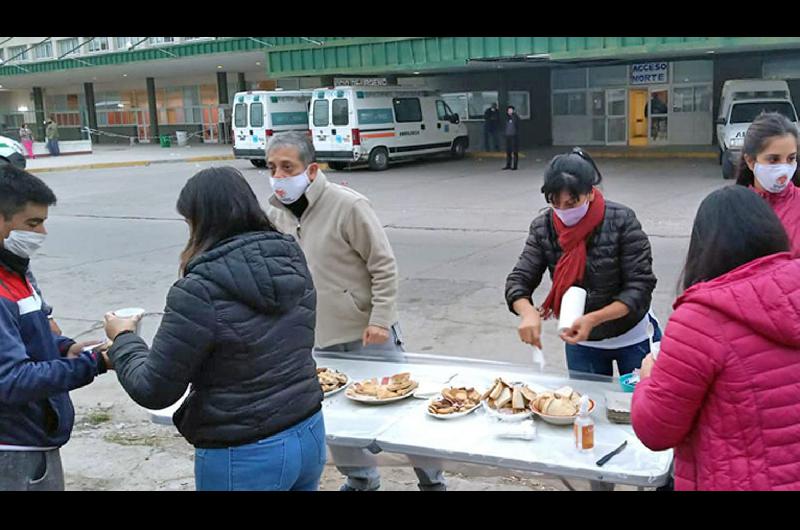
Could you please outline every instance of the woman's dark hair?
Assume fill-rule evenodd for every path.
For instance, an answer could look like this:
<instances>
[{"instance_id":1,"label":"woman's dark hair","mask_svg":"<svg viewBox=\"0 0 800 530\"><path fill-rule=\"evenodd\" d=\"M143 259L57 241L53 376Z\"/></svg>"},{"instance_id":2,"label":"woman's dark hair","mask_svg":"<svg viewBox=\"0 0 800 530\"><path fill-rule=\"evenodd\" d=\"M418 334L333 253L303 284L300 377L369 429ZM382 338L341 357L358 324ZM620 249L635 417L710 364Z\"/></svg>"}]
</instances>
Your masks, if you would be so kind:
<instances>
[{"instance_id":1,"label":"woman's dark hair","mask_svg":"<svg viewBox=\"0 0 800 530\"><path fill-rule=\"evenodd\" d=\"M590 193L593 187L599 185L602 180L602 176L593 159L581 147L574 147L570 153L555 156L550 162L545 170L544 183L541 189L548 203L552 203L563 191L567 191L573 199L577 200L579 196Z\"/></svg>"},{"instance_id":2,"label":"woman's dark hair","mask_svg":"<svg viewBox=\"0 0 800 530\"><path fill-rule=\"evenodd\" d=\"M795 140L799 140L797 127L785 116L776 112L761 112L748 128L743 143L742 154L738 162L736 184L744 186L754 186L754 174L745 161L745 154L754 160L765 148L768 142L772 139L790 134L794 136ZM800 174L796 171L792 181L796 186L800 186Z\"/></svg>"},{"instance_id":3,"label":"woman's dark hair","mask_svg":"<svg viewBox=\"0 0 800 530\"><path fill-rule=\"evenodd\" d=\"M190 238L180 257L181 261L180 269L182 274L190 260L199 254L210 249L223 240L244 233L254 231L269 231L274 229L260 205L252 189L238 170L232 167L212 167L198 172L187 181L179 196L176 207L179 214L188 220L190 227Z\"/></svg>"},{"instance_id":4,"label":"woman's dark hair","mask_svg":"<svg viewBox=\"0 0 800 530\"><path fill-rule=\"evenodd\" d=\"M515 107L512 105L508 105L507 107L507 111L508 109L515 110Z\"/></svg>"},{"instance_id":5,"label":"woman's dark hair","mask_svg":"<svg viewBox=\"0 0 800 530\"><path fill-rule=\"evenodd\" d=\"M714 279L742 265L761 257L789 250L789 240L783 225L766 201L751 190L740 186L728 186L710 193L701 203L695 218L685 265L679 281L679 293L697 283Z\"/></svg>"}]
</instances>

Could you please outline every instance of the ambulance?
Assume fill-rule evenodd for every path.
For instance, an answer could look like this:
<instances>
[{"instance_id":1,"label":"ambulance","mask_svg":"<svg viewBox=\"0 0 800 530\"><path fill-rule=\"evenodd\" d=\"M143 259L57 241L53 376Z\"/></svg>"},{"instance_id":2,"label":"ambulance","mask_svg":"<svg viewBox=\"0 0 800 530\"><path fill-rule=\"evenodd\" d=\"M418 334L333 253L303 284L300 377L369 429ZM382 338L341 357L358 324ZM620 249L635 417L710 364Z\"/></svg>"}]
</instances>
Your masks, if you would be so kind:
<instances>
[{"instance_id":1,"label":"ambulance","mask_svg":"<svg viewBox=\"0 0 800 530\"><path fill-rule=\"evenodd\" d=\"M356 164L367 164L371 170L381 171L388 168L390 161L445 153L457 158L463 157L469 145L467 128L436 91L418 87L408 88L388 86L377 87L365 86L338 86L340 87L314 89L309 114L309 125L318 162L326 162L335 171Z\"/></svg>"},{"instance_id":2,"label":"ambulance","mask_svg":"<svg viewBox=\"0 0 800 530\"><path fill-rule=\"evenodd\" d=\"M291 131L300 131L308 133L308 116L311 91L249 91L236 93L233 102L233 117L232 121L234 158L247 159L256 167L266 167L266 145L272 136Z\"/></svg>"},{"instance_id":3,"label":"ambulance","mask_svg":"<svg viewBox=\"0 0 800 530\"><path fill-rule=\"evenodd\" d=\"M778 112L798 126L798 117L791 98L787 82L782 80L728 80L723 85L719 113L716 123L716 133L720 152L719 161L722 166L723 179L731 179L735 177L735 168L739 161L746 133L753 120L762 112Z\"/></svg>"}]
</instances>

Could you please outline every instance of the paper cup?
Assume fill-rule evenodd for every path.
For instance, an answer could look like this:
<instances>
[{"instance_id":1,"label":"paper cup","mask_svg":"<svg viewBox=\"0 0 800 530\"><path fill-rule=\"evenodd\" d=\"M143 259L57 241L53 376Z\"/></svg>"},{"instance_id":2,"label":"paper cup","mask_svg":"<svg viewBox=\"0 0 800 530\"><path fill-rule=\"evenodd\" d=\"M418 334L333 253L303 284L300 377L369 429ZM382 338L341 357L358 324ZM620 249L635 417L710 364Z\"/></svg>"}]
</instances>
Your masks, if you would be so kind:
<instances>
[{"instance_id":1,"label":"paper cup","mask_svg":"<svg viewBox=\"0 0 800 530\"><path fill-rule=\"evenodd\" d=\"M587 292L583 288L572 286L567 290L562 299L559 318L558 329L559 332L570 329L576 320L580 317L584 315Z\"/></svg>"},{"instance_id":2,"label":"paper cup","mask_svg":"<svg viewBox=\"0 0 800 530\"><path fill-rule=\"evenodd\" d=\"M141 317L145 314L145 310L141 308L126 308L117 310L113 311L113 313L116 317L128 319L129 318ZM139 318L136 324L135 333L140 336L142 322L142 318Z\"/></svg>"}]
</instances>

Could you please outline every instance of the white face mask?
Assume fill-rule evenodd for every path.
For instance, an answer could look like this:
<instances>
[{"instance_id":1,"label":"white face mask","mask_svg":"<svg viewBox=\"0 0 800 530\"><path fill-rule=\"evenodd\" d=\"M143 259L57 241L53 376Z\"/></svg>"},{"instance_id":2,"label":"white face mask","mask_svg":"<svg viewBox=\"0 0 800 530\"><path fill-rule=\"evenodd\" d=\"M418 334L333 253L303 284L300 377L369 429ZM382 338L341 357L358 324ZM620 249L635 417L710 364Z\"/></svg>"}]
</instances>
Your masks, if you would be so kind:
<instances>
[{"instance_id":1,"label":"white face mask","mask_svg":"<svg viewBox=\"0 0 800 530\"><path fill-rule=\"evenodd\" d=\"M277 198L284 204L290 204L295 202L303 195L310 184L310 180L307 174L307 169L300 174L295 176L282 178L275 178L270 175L270 182L273 190Z\"/></svg>"},{"instance_id":2,"label":"white face mask","mask_svg":"<svg viewBox=\"0 0 800 530\"><path fill-rule=\"evenodd\" d=\"M8 238L4 239L3 245L5 249L22 258L30 258L41 246L46 238L46 234L21 230L12 230Z\"/></svg>"},{"instance_id":3,"label":"white face mask","mask_svg":"<svg viewBox=\"0 0 800 530\"><path fill-rule=\"evenodd\" d=\"M797 168L797 161L790 164L769 164L763 165L759 163L755 164L753 172L760 185L769 193L780 193L787 187Z\"/></svg>"}]
</instances>

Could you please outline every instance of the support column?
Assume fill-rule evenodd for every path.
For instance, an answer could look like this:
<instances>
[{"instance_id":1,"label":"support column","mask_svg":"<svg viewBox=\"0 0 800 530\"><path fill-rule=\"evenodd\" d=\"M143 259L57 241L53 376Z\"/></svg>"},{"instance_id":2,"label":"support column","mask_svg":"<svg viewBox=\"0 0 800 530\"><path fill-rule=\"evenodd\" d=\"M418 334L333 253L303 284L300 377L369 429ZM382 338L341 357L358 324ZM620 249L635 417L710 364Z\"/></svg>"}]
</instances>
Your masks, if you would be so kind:
<instances>
[{"instance_id":1,"label":"support column","mask_svg":"<svg viewBox=\"0 0 800 530\"><path fill-rule=\"evenodd\" d=\"M88 118L88 127L93 130L98 130L95 97L93 87L93 83L88 82L84 84L84 92ZM90 133L90 137L93 143L101 143L100 136L99 134L94 137L93 138Z\"/></svg>"},{"instance_id":2,"label":"support column","mask_svg":"<svg viewBox=\"0 0 800 530\"><path fill-rule=\"evenodd\" d=\"M154 78L150 77L146 78L148 103L150 120L150 129L149 129L151 140L158 142L159 136L158 114L157 107L157 103Z\"/></svg>"},{"instance_id":3,"label":"support column","mask_svg":"<svg viewBox=\"0 0 800 530\"><path fill-rule=\"evenodd\" d=\"M33 87L33 93L35 117L36 122L35 127L37 141L45 141L45 128L44 124L45 118L45 113L42 89L41 87Z\"/></svg>"},{"instance_id":4,"label":"support column","mask_svg":"<svg viewBox=\"0 0 800 530\"><path fill-rule=\"evenodd\" d=\"M227 74L226 72L217 72L218 102L220 107L220 111L218 116L219 126L220 143L230 143L229 140L230 136L227 124L230 112L230 108L228 95Z\"/></svg>"},{"instance_id":5,"label":"support column","mask_svg":"<svg viewBox=\"0 0 800 530\"><path fill-rule=\"evenodd\" d=\"M243 72L239 72L237 75L238 85L238 92L242 92L247 90L247 86L245 78L245 74Z\"/></svg>"}]
</instances>

